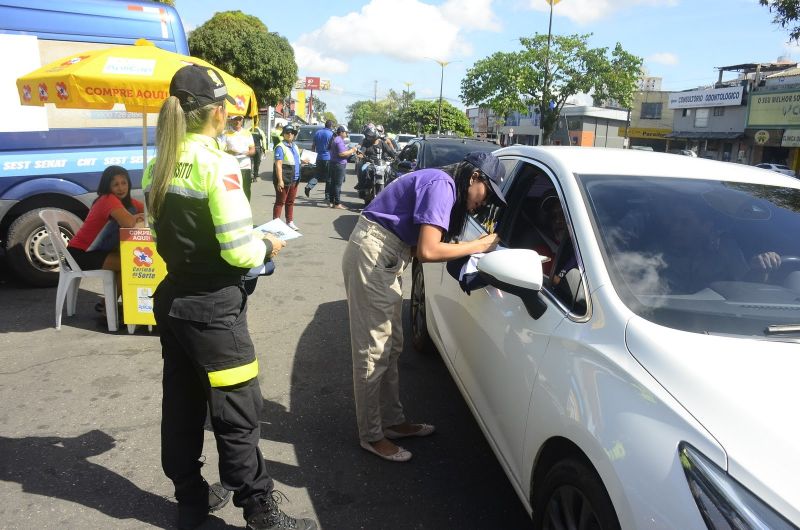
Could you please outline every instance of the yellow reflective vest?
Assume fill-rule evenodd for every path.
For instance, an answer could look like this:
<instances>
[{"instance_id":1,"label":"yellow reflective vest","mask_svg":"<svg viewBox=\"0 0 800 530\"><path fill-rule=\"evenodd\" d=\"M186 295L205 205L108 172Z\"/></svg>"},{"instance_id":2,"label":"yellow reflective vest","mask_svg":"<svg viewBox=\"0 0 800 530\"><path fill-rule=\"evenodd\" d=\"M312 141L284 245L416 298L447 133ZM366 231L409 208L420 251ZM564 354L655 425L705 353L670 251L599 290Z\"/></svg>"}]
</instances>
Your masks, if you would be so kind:
<instances>
[{"instance_id":1,"label":"yellow reflective vest","mask_svg":"<svg viewBox=\"0 0 800 530\"><path fill-rule=\"evenodd\" d=\"M242 188L242 178L237 160L219 149L215 139L201 134L187 133L174 174L171 178L159 218L150 221L157 239L157 250L166 263L169 274L184 279L195 279L208 286L220 284L236 284L245 270L263 264L271 249L254 230L250 205ZM154 158L148 164L141 183L145 193L149 193L153 180Z\"/></svg>"}]
</instances>

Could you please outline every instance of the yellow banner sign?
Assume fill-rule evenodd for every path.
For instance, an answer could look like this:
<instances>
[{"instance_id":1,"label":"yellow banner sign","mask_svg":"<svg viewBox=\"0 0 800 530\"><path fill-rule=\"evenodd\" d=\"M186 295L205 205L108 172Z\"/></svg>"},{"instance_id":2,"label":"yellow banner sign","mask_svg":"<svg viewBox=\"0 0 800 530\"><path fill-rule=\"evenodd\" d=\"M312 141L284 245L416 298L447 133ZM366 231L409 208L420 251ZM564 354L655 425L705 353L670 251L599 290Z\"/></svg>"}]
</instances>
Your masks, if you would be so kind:
<instances>
[{"instance_id":1,"label":"yellow banner sign","mask_svg":"<svg viewBox=\"0 0 800 530\"><path fill-rule=\"evenodd\" d=\"M654 139L665 139L666 135L672 132L671 129L657 128L640 128L630 127L628 130L628 137L631 138ZM618 136L625 136L625 128L618 128Z\"/></svg>"},{"instance_id":2,"label":"yellow banner sign","mask_svg":"<svg viewBox=\"0 0 800 530\"><path fill-rule=\"evenodd\" d=\"M800 126L800 91L777 91L775 92L757 92L750 95L748 118L748 127L785 128L793 126Z\"/></svg>"},{"instance_id":3,"label":"yellow banner sign","mask_svg":"<svg viewBox=\"0 0 800 530\"><path fill-rule=\"evenodd\" d=\"M156 251L155 244L151 231L147 228L120 228L120 246L122 290L124 323L130 325L134 324L155 325L152 296L157 286L166 275L166 266L163 260Z\"/></svg>"}]
</instances>

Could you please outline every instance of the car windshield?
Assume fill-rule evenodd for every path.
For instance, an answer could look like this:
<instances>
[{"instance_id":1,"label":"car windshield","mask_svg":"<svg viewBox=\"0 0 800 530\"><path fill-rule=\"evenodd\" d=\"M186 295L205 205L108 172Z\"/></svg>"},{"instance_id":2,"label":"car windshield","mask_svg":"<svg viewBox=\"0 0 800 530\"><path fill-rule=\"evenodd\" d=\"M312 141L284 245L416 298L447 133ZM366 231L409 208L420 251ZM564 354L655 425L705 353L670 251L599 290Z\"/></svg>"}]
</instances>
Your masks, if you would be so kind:
<instances>
[{"instance_id":1,"label":"car windshield","mask_svg":"<svg viewBox=\"0 0 800 530\"><path fill-rule=\"evenodd\" d=\"M438 143L430 142L428 145L429 155L426 159L426 167L440 167L458 162L463 159L466 154L473 151L485 151L490 152L497 149L497 145L486 142L468 142L464 143L456 142Z\"/></svg>"},{"instance_id":2,"label":"car windshield","mask_svg":"<svg viewBox=\"0 0 800 530\"><path fill-rule=\"evenodd\" d=\"M396 140L399 142L407 143L408 142L412 139L416 137L417 136L411 135L405 135L401 134L396 136Z\"/></svg>"},{"instance_id":3,"label":"car windshield","mask_svg":"<svg viewBox=\"0 0 800 530\"><path fill-rule=\"evenodd\" d=\"M749 183L673 178L582 176L580 180L615 290L632 311L656 323L692 332L762 336L775 334L779 326L800 325L800 212L800 189Z\"/></svg>"},{"instance_id":4,"label":"car windshield","mask_svg":"<svg viewBox=\"0 0 800 530\"><path fill-rule=\"evenodd\" d=\"M362 134L350 134L349 137L349 141L355 143L360 143L364 140L364 135Z\"/></svg>"},{"instance_id":5,"label":"car windshield","mask_svg":"<svg viewBox=\"0 0 800 530\"><path fill-rule=\"evenodd\" d=\"M320 128L311 128L301 127L298 132L296 139L296 141L308 141L312 140L313 134Z\"/></svg>"}]
</instances>

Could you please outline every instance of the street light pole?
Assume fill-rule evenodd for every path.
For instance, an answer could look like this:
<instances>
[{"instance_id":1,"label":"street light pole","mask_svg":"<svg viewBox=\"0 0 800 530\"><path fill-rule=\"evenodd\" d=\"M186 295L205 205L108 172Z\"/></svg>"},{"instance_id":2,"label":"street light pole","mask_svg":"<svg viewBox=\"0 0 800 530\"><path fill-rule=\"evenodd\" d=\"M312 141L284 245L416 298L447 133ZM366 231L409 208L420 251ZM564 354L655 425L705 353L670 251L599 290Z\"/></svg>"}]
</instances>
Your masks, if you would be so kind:
<instances>
[{"instance_id":1,"label":"street light pole","mask_svg":"<svg viewBox=\"0 0 800 530\"><path fill-rule=\"evenodd\" d=\"M450 63L446 61L435 60L441 67L440 88L439 103L438 107L437 128L437 134L441 134L441 117L442 99L443 81L443 77L444 67Z\"/></svg>"},{"instance_id":2,"label":"street light pole","mask_svg":"<svg viewBox=\"0 0 800 530\"><path fill-rule=\"evenodd\" d=\"M404 84L406 87L406 95L404 103L405 103L405 108L409 108L408 107L410 103L410 86L412 86L414 82L405 82Z\"/></svg>"}]
</instances>

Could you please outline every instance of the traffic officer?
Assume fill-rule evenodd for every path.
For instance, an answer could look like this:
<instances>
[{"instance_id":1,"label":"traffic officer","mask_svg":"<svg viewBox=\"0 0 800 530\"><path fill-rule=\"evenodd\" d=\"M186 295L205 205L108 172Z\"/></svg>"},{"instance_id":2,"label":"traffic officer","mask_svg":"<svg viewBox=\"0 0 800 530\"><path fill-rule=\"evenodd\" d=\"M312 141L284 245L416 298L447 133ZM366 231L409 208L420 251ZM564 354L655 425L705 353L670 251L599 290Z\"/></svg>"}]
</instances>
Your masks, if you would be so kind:
<instances>
[{"instance_id":1,"label":"traffic officer","mask_svg":"<svg viewBox=\"0 0 800 530\"><path fill-rule=\"evenodd\" d=\"M295 231L300 229L293 221L294 205L301 174L300 150L294 141L298 130L291 124L286 124L281 131L283 139L274 149L274 160L273 183L276 195L273 211L273 218L280 218L284 203L286 208L286 224Z\"/></svg>"},{"instance_id":2,"label":"traffic officer","mask_svg":"<svg viewBox=\"0 0 800 530\"><path fill-rule=\"evenodd\" d=\"M158 118L157 157L149 163L143 179L152 226L157 237L157 250L167 264L167 275L154 294L154 312L160 335L164 365L161 437L163 471L174 482L179 528L193 528L201 524L209 513L224 506L232 495L234 504L243 509L248 529L317 529L314 521L290 518L277 507L278 498L258 445L260 437L259 418L263 400L258 381L258 363L247 326L247 297L242 284L242 276L247 270L264 264L280 251L284 243L271 236L260 237L254 234L251 209L242 188L242 177L237 160L219 149L214 138L224 129L227 116L225 101L232 101L219 73L210 68L192 65L179 69L170 83L170 96L163 104ZM218 450L221 484L208 485L201 475L201 457L207 406Z\"/></svg>"}]
</instances>

